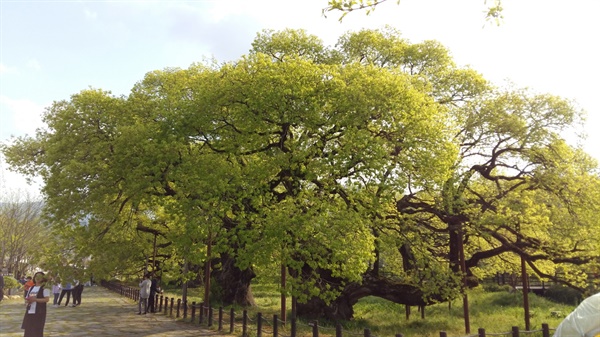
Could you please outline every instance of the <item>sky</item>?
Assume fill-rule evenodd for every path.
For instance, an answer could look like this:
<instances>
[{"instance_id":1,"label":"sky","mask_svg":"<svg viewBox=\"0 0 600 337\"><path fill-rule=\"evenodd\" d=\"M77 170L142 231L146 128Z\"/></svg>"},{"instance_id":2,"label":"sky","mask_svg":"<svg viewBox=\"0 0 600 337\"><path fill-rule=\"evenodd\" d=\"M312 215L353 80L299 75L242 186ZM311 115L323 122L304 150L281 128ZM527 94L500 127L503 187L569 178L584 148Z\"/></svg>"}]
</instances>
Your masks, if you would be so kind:
<instances>
[{"instance_id":1,"label":"sky","mask_svg":"<svg viewBox=\"0 0 600 337\"><path fill-rule=\"evenodd\" d=\"M600 0L502 0L504 19L499 26L485 19L486 0L400 0L390 0L380 5L368 16L363 10L350 13L340 22L340 12L321 13L328 0L208 0L182 1L70 0L56 1L0 0L0 143L10 144L12 137L34 136L36 128L43 127L41 114L53 101L68 100L71 95L89 88L108 90L117 96L127 95L136 82L141 81L147 72L172 67L187 68L193 63L213 58L220 62L236 60L248 52L257 33L265 29L281 30L287 28L302 29L321 38L326 45L333 45L343 33L368 28L377 29L389 25L398 29L404 38L414 43L426 40L437 40L447 47L458 66L470 66L498 86L509 82L518 87L528 87L534 92L555 94L574 101L576 106L588 112L585 131L588 135L583 147L591 155L600 161L600 131L600 102L598 98L600 73L600 21L597 17L600 12ZM23 176L10 171L6 163L0 157L0 196L15 192L39 197L40 181L28 186Z\"/></svg>"}]
</instances>

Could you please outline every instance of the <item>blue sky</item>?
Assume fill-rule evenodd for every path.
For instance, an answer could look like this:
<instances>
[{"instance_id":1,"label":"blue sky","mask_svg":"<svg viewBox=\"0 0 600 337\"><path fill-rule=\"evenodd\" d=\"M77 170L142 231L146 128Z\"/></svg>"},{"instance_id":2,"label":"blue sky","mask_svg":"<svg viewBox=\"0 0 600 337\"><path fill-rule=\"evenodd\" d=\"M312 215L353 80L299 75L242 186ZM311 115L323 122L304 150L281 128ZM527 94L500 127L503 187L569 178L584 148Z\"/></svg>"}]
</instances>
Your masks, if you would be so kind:
<instances>
[{"instance_id":1,"label":"blue sky","mask_svg":"<svg viewBox=\"0 0 600 337\"><path fill-rule=\"evenodd\" d=\"M264 29L302 28L322 38L325 43L332 45L343 32L365 28L380 28L387 24L397 27L412 43L428 39L437 40L447 46L459 65L469 65L497 84L509 80L519 87L528 87L536 91L553 93L576 101L588 114L586 151L600 160L600 134L597 130L600 125L600 105L598 98L600 71L600 52L598 46L600 31L600 0L503 0L505 21L498 28L484 20L485 0L402 0L398 6L395 0L382 4L369 17L363 12L352 12L340 23L336 12L323 17L321 11L328 0L293 1L289 0L103 1L54 1L0 0L0 142L7 143L12 136L33 135L36 128L43 126L39 116L53 101L67 99L73 94L90 87L109 90L116 95L127 95L132 86L149 71L171 67L187 68L191 63L213 58L219 61L235 60L248 51L257 32ZM40 187L26 185L22 177L8 170L6 163L0 161L0 191L26 191L35 196Z\"/></svg>"}]
</instances>

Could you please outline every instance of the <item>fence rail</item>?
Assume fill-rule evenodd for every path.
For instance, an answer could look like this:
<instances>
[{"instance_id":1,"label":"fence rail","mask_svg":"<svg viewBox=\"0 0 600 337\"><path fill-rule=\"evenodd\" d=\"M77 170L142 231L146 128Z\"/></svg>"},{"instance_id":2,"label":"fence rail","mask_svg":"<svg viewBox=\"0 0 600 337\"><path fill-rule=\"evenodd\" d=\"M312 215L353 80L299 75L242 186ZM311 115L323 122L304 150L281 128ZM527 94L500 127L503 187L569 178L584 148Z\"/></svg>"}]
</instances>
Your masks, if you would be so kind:
<instances>
[{"instance_id":1,"label":"fence rail","mask_svg":"<svg viewBox=\"0 0 600 337\"><path fill-rule=\"evenodd\" d=\"M240 331L242 337L248 337L252 333L257 337L262 337L267 335L275 337L297 337L299 321L294 317L291 318L288 331L285 322L279 319L275 314L270 321L259 312L254 320L249 316L247 310L243 310L242 315L237 315L232 307L228 312L221 307L217 308L194 302L190 304L180 299L170 298L157 294L155 299L156 311L174 318L180 318L184 321L199 326L203 326L223 332L226 324L230 335ZM554 330L544 323L541 330L522 331L517 327L512 327L512 331L500 333L486 333L485 328L479 328L477 334L462 337L477 337L496 336L519 337L531 334L539 334L543 337L550 337L550 331ZM101 285L110 290L135 301L139 301L139 288L128 287L117 283L102 281ZM367 327L361 334L343 330L339 323L335 326L335 337L353 336L376 337ZM312 331L312 337L319 337L320 332L334 329L317 325L319 321L312 321L304 325ZM439 337L448 337L446 331L440 331ZM405 337L400 332L394 337ZM215 312L216 314L216 328L215 325ZM188 320L188 311L190 315ZM175 309L175 317L173 314Z\"/></svg>"}]
</instances>

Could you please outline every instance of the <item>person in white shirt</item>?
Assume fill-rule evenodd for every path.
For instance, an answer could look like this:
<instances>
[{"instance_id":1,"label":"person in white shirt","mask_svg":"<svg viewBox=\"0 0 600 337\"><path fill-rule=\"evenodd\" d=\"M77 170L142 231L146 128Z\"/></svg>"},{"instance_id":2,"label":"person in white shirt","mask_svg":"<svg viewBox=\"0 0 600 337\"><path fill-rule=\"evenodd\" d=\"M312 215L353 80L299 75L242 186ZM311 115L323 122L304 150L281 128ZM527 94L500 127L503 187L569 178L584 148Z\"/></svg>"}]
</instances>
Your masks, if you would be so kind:
<instances>
[{"instance_id":1,"label":"person in white shirt","mask_svg":"<svg viewBox=\"0 0 600 337\"><path fill-rule=\"evenodd\" d=\"M61 292L62 288L60 281L57 276L54 279L54 283L52 287L52 292L54 297L53 302L53 306L57 307L59 306L58 302L59 296Z\"/></svg>"},{"instance_id":2,"label":"person in white shirt","mask_svg":"<svg viewBox=\"0 0 600 337\"><path fill-rule=\"evenodd\" d=\"M138 315L142 314L146 314L147 312L148 299L150 294L151 283L150 278L149 280L150 276L148 273L144 275L144 279L140 282L139 287L140 285L140 299L138 305ZM143 313L142 311L143 308Z\"/></svg>"},{"instance_id":3,"label":"person in white shirt","mask_svg":"<svg viewBox=\"0 0 600 337\"><path fill-rule=\"evenodd\" d=\"M38 272L34 275L33 279L35 283L28 291L26 298L27 303L27 307L21 328L24 329L24 337L43 337L43 333L46 319L46 304L50 299L50 290L45 288L44 286L47 281L43 272Z\"/></svg>"}]
</instances>

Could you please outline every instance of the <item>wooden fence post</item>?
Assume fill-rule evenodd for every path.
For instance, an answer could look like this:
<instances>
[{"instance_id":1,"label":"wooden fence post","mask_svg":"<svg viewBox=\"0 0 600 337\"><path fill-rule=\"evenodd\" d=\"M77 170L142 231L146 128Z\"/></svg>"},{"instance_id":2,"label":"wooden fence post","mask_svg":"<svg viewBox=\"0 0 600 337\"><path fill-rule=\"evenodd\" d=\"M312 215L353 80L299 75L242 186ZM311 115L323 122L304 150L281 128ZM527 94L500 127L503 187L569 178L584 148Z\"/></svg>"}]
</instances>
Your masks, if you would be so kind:
<instances>
[{"instance_id":1,"label":"wooden fence post","mask_svg":"<svg viewBox=\"0 0 600 337\"><path fill-rule=\"evenodd\" d=\"M519 337L519 327L517 326L513 326L512 329L512 337Z\"/></svg>"},{"instance_id":2,"label":"wooden fence post","mask_svg":"<svg viewBox=\"0 0 600 337\"><path fill-rule=\"evenodd\" d=\"M201 324L203 323L204 311L204 302L202 302L200 303L199 312L199 324Z\"/></svg>"},{"instance_id":3,"label":"wooden fence post","mask_svg":"<svg viewBox=\"0 0 600 337\"><path fill-rule=\"evenodd\" d=\"M235 314L234 310L232 307L230 310L230 334L233 334L234 330Z\"/></svg>"},{"instance_id":4,"label":"wooden fence post","mask_svg":"<svg viewBox=\"0 0 600 337\"><path fill-rule=\"evenodd\" d=\"M278 317L277 315L273 315L273 337L277 337L278 335Z\"/></svg>"},{"instance_id":5,"label":"wooden fence post","mask_svg":"<svg viewBox=\"0 0 600 337\"><path fill-rule=\"evenodd\" d=\"M213 325L213 308L209 304L208 309L207 326L210 327Z\"/></svg>"},{"instance_id":6,"label":"wooden fence post","mask_svg":"<svg viewBox=\"0 0 600 337\"><path fill-rule=\"evenodd\" d=\"M188 306L187 302L188 303L186 299L184 302L183 300L183 318L184 320L187 319Z\"/></svg>"},{"instance_id":7,"label":"wooden fence post","mask_svg":"<svg viewBox=\"0 0 600 337\"><path fill-rule=\"evenodd\" d=\"M165 296L164 307L164 314L167 315L168 307L168 297Z\"/></svg>"},{"instance_id":8,"label":"wooden fence post","mask_svg":"<svg viewBox=\"0 0 600 337\"><path fill-rule=\"evenodd\" d=\"M439 337L447 337L447 335L446 331L440 331L439 335L441 336Z\"/></svg>"},{"instance_id":9,"label":"wooden fence post","mask_svg":"<svg viewBox=\"0 0 600 337\"><path fill-rule=\"evenodd\" d=\"M172 316L173 314L174 300L173 296L171 299L170 306L170 314L168 315Z\"/></svg>"},{"instance_id":10,"label":"wooden fence post","mask_svg":"<svg viewBox=\"0 0 600 337\"><path fill-rule=\"evenodd\" d=\"M221 331L223 328L222 320L223 318L223 308L224 307L220 306L218 312L218 331Z\"/></svg>"},{"instance_id":11,"label":"wooden fence post","mask_svg":"<svg viewBox=\"0 0 600 337\"><path fill-rule=\"evenodd\" d=\"M247 328L247 323L248 317L247 310L245 310L243 311L242 326L242 337L248 337Z\"/></svg>"},{"instance_id":12,"label":"wooden fence post","mask_svg":"<svg viewBox=\"0 0 600 337\"><path fill-rule=\"evenodd\" d=\"M317 337L319 336L318 325L318 321L314 320L316 321L313 321L312 330L312 335L313 337Z\"/></svg>"},{"instance_id":13,"label":"wooden fence post","mask_svg":"<svg viewBox=\"0 0 600 337\"><path fill-rule=\"evenodd\" d=\"M549 337L550 335L549 329L549 325L547 323L543 323L542 325L542 329L543 337Z\"/></svg>"},{"instance_id":14,"label":"wooden fence post","mask_svg":"<svg viewBox=\"0 0 600 337\"><path fill-rule=\"evenodd\" d=\"M478 337L484 337L486 336L485 329L483 328L479 328L478 331Z\"/></svg>"},{"instance_id":15,"label":"wooden fence post","mask_svg":"<svg viewBox=\"0 0 600 337\"><path fill-rule=\"evenodd\" d=\"M337 323L336 326L336 337L342 337L342 327L340 323Z\"/></svg>"},{"instance_id":16,"label":"wooden fence post","mask_svg":"<svg viewBox=\"0 0 600 337\"><path fill-rule=\"evenodd\" d=\"M297 329L297 323L295 315L292 315L291 324L291 337L296 337Z\"/></svg>"},{"instance_id":17,"label":"wooden fence post","mask_svg":"<svg viewBox=\"0 0 600 337\"><path fill-rule=\"evenodd\" d=\"M177 319L178 317L179 319L180 315L181 299L177 299L176 316Z\"/></svg>"},{"instance_id":18,"label":"wooden fence post","mask_svg":"<svg viewBox=\"0 0 600 337\"><path fill-rule=\"evenodd\" d=\"M371 337L371 333L370 329L366 328L364 330L364 337Z\"/></svg>"},{"instance_id":19,"label":"wooden fence post","mask_svg":"<svg viewBox=\"0 0 600 337\"><path fill-rule=\"evenodd\" d=\"M263 313L259 312L257 314L257 332L256 336L259 337L263 336L262 335L262 314Z\"/></svg>"},{"instance_id":20,"label":"wooden fence post","mask_svg":"<svg viewBox=\"0 0 600 337\"><path fill-rule=\"evenodd\" d=\"M195 319L196 307L196 302L194 301L192 302L191 311L191 323L194 323Z\"/></svg>"}]
</instances>

